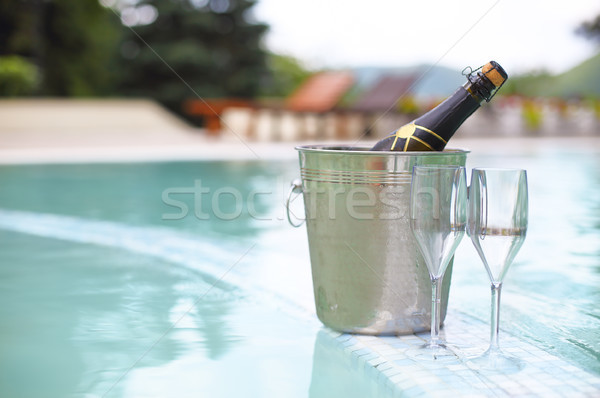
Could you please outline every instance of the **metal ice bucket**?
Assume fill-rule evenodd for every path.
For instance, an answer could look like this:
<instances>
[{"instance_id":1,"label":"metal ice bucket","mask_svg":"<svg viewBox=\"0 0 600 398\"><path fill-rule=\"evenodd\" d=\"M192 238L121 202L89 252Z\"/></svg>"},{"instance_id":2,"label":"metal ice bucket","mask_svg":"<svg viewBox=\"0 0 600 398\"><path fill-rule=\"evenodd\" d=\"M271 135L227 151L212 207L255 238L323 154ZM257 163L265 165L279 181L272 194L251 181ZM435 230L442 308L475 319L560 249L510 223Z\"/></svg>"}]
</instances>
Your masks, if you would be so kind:
<instances>
[{"instance_id":1,"label":"metal ice bucket","mask_svg":"<svg viewBox=\"0 0 600 398\"><path fill-rule=\"evenodd\" d=\"M310 145L298 147L302 181L296 181L291 191L303 193L315 301L318 318L328 327L342 332L366 334L407 334L429 330L432 292L428 271L411 232L408 215L412 169L414 165L426 164L465 165L468 150L446 150L442 152L372 152L365 149L335 146ZM445 317L452 270L452 260L444 276L441 306L442 321Z\"/></svg>"}]
</instances>

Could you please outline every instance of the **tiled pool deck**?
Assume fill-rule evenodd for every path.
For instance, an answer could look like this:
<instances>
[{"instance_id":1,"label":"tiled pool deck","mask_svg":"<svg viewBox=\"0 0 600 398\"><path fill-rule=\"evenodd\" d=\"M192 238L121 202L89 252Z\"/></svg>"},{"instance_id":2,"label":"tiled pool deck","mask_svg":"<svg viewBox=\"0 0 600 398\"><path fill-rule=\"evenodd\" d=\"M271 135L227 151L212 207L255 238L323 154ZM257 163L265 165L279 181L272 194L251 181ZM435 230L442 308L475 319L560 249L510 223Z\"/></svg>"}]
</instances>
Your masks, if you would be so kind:
<instances>
[{"instance_id":1,"label":"tiled pool deck","mask_svg":"<svg viewBox=\"0 0 600 398\"><path fill-rule=\"evenodd\" d=\"M393 396L402 397L580 397L600 397L600 378L505 332L501 331L500 338L501 349L520 359L526 364L518 373L506 374L488 371L472 370L463 362L448 364L432 363L413 360L406 355L406 351L423 343L429 334L386 337L344 334L325 329L327 333L345 353L351 366L360 374L377 381L377 385ZM448 342L471 351L472 347L481 351L486 349L489 339L489 326L464 314L449 312L445 328L445 332Z\"/></svg>"}]
</instances>

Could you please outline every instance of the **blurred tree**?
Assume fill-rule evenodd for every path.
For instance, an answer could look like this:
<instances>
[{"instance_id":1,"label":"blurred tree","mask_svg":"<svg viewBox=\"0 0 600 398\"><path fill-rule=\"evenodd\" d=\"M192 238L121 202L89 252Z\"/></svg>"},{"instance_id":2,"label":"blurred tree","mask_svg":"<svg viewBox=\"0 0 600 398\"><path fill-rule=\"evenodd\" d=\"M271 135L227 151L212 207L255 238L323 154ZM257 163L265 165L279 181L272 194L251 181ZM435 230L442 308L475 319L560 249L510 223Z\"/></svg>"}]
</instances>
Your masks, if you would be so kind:
<instances>
[{"instance_id":1,"label":"blurred tree","mask_svg":"<svg viewBox=\"0 0 600 398\"><path fill-rule=\"evenodd\" d=\"M510 77L502 89L499 95L520 95L528 97L557 97L565 99L586 98L593 103L600 95L600 84L597 78L600 64L600 54L597 54L561 74L552 74L544 70L538 70ZM596 40L600 45L600 14L595 19L582 23L575 32L589 39ZM539 120L538 113L535 107L529 103L524 105L524 116L530 128L534 129Z\"/></svg>"},{"instance_id":2,"label":"blurred tree","mask_svg":"<svg viewBox=\"0 0 600 398\"><path fill-rule=\"evenodd\" d=\"M31 56L33 52L33 42L32 37L35 33L36 19L35 7L33 2L9 0L0 0L0 55L24 55Z\"/></svg>"},{"instance_id":3,"label":"blurred tree","mask_svg":"<svg viewBox=\"0 0 600 398\"><path fill-rule=\"evenodd\" d=\"M115 70L113 64L116 59L118 44L122 28L116 15L110 10L100 5L98 0L54 0L44 2L43 18L40 29L44 42L42 57L44 94L64 96L87 96L112 94Z\"/></svg>"},{"instance_id":4,"label":"blurred tree","mask_svg":"<svg viewBox=\"0 0 600 398\"><path fill-rule=\"evenodd\" d=\"M116 58L116 49L121 29L118 19L112 11L100 5L98 0L0 0L0 55L18 55L36 65L42 74L37 93L43 95L66 96L86 96L108 94L112 92L113 70L110 65Z\"/></svg>"},{"instance_id":5,"label":"blurred tree","mask_svg":"<svg viewBox=\"0 0 600 398\"><path fill-rule=\"evenodd\" d=\"M305 67L299 60L291 56L269 53L267 65L271 73L269 77L265 80L260 92L261 96L274 97L285 97L292 93L295 89L299 87L301 83L314 73Z\"/></svg>"},{"instance_id":6,"label":"blurred tree","mask_svg":"<svg viewBox=\"0 0 600 398\"><path fill-rule=\"evenodd\" d=\"M540 95L547 87L551 86L553 77L549 72L543 70L540 70L510 77L503 86L501 91L501 95L512 95L516 94L533 96Z\"/></svg>"},{"instance_id":7,"label":"blurred tree","mask_svg":"<svg viewBox=\"0 0 600 398\"><path fill-rule=\"evenodd\" d=\"M38 81L38 70L35 65L23 58L18 56L0 56L0 96L23 96L31 94L36 89Z\"/></svg>"},{"instance_id":8,"label":"blurred tree","mask_svg":"<svg viewBox=\"0 0 600 398\"><path fill-rule=\"evenodd\" d=\"M600 44L600 14L593 19L594 20L583 22L577 30L577 34L578 33L590 39L595 40Z\"/></svg>"},{"instance_id":9,"label":"blurred tree","mask_svg":"<svg viewBox=\"0 0 600 398\"><path fill-rule=\"evenodd\" d=\"M197 96L204 98L227 97L249 98L255 97L268 77L267 54L261 46L261 40L268 27L252 20L251 9L255 4L255 0L141 0L120 9L123 22L131 27L121 46L123 76L120 86L121 92L128 95L154 98L176 112L181 113L181 104L183 100Z\"/></svg>"}]
</instances>

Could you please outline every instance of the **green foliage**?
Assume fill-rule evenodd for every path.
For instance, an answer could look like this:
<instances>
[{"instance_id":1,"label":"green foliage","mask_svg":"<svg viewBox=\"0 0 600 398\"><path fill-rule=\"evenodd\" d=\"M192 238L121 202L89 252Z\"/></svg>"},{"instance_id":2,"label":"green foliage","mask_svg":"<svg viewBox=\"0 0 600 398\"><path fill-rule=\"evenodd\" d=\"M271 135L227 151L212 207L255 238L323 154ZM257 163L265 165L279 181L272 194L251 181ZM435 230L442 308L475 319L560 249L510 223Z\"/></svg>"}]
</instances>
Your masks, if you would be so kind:
<instances>
[{"instance_id":1,"label":"green foliage","mask_svg":"<svg viewBox=\"0 0 600 398\"><path fill-rule=\"evenodd\" d=\"M508 95L515 94L529 96L538 96L552 81L554 77L545 71L536 71L517 76L510 76L509 78L503 86L500 92L504 95Z\"/></svg>"},{"instance_id":2,"label":"green foliage","mask_svg":"<svg viewBox=\"0 0 600 398\"><path fill-rule=\"evenodd\" d=\"M543 119L543 115L542 110L540 105L534 101L528 100L523 103L522 112L523 118L526 126L528 130L534 131L538 131L542 125Z\"/></svg>"},{"instance_id":3,"label":"green foliage","mask_svg":"<svg viewBox=\"0 0 600 398\"><path fill-rule=\"evenodd\" d=\"M41 27L44 48L42 56L42 64L44 68L44 79L43 92L48 95L65 96L84 96L105 95L112 93L113 72L110 68L116 54L115 48L120 35L121 27L117 17L112 11L101 6L97 0L55 0L46 2Z\"/></svg>"},{"instance_id":4,"label":"green foliage","mask_svg":"<svg viewBox=\"0 0 600 398\"><path fill-rule=\"evenodd\" d=\"M6 56L0 58L0 96L8 96L8 97L28 95L34 91L38 82L38 72L37 67L30 62L23 58L18 56Z\"/></svg>"},{"instance_id":5,"label":"green foliage","mask_svg":"<svg viewBox=\"0 0 600 398\"><path fill-rule=\"evenodd\" d=\"M528 97L552 97L571 98L575 97L582 98L600 98L600 54L597 55L587 60L568 71L558 75L552 75L546 72L534 72L518 76L511 76L508 80L500 92L504 95L516 94Z\"/></svg>"},{"instance_id":6,"label":"green foliage","mask_svg":"<svg viewBox=\"0 0 600 398\"><path fill-rule=\"evenodd\" d=\"M35 48L38 44L37 37L33 34L36 30L39 19L39 14L42 8L40 4L33 2L9 0L0 0L0 55L19 55L28 57L33 56Z\"/></svg>"},{"instance_id":7,"label":"green foliage","mask_svg":"<svg viewBox=\"0 0 600 398\"><path fill-rule=\"evenodd\" d=\"M154 22L141 26L132 26L125 36L121 47L122 59L120 68L123 72L120 87L121 92L128 95L154 98L176 111L181 112L181 102L189 98L200 97L204 98L227 97L252 98L260 92L261 86L268 76L267 55L261 46L262 37L268 26L251 21L249 12L256 2L249 0L209 0L205 1L179 0L141 0L135 8L150 7L155 9L158 16Z\"/></svg>"},{"instance_id":8,"label":"green foliage","mask_svg":"<svg viewBox=\"0 0 600 398\"><path fill-rule=\"evenodd\" d=\"M565 98L572 97L582 97L600 98L600 52L597 55L587 60L568 71L557 76L553 82L546 91L547 95L560 96Z\"/></svg>"},{"instance_id":9,"label":"green foliage","mask_svg":"<svg viewBox=\"0 0 600 398\"><path fill-rule=\"evenodd\" d=\"M301 83L314 73L309 70L296 58L289 56L270 53L268 57L268 66L271 73L270 78L265 80L260 93L262 96L275 97L286 97L299 87Z\"/></svg>"},{"instance_id":10,"label":"green foliage","mask_svg":"<svg viewBox=\"0 0 600 398\"><path fill-rule=\"evenodd\" d=\"M0 56L20 56L31 61L39 70L39 84L35 93L48 96L78 96L123 95L154 98L180 113L182 100L197 97L253 97L259 94L264 84L270 82L266 51L260 45L267 26L253 21L250 12L256 1L251 0L144 0L134 1L116 0L112 2L114 9L103 7L98 0L0 0ZM18 93L31 93L31 90L18 89ZM123 26L120 19L132 27Z\"/></svg>"},{"instance_id":11,"label":"green foliage","mask_svg":"<svg viewBox=\"0 0 600 398\"><path fill-rule=\"evenodd\" d=\"M115 46L122 28L114 12L101 6L97 0L0 0L0 55L18 55L30 59L40 70L40 84L37 92L42 95L61 96L85 96L110 94L112 89L113 74L110 63L115 59Z\"/></svg>"},{"instance_id":12,"label":"green foliage","mask_svg":"<svg viewBox=\"0 0 600 398\"><path fill-rule=\"evenodd\" d=\"M529 97L551 97L600 99L600 53L560 75L552 75L545 71L536 71L518 76L511 76L503 87L500 95L509 95L514 94ZM600 14L588 22L583 22L576 32L589 39L595 40L600 44Z\"/></svg>"}]
</instances>

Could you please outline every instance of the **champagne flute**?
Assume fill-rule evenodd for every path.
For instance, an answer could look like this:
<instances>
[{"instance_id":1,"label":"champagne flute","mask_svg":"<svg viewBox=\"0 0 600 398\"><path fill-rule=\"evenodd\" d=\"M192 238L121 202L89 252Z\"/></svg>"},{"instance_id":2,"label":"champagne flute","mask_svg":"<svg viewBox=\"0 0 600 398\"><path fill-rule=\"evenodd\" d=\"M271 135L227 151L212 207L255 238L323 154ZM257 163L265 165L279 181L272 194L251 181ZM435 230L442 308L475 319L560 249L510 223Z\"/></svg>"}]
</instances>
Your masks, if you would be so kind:
<instances>
[{"instance_id":1,"label":"champagne flute","mask_svg":"<svg viewBox=\"0 0 600 398\"><path fill-rule=\"evenodd\" d=\"M429 341L421 347L415 350L410 350L407 354L415 359L438 360L456 360L457 356L446 344L440 336L440 304L442 280L448 264L465 233L467 214L467 197L466 174L465 168L460 166L425 165L414 167L412 176L410 210L410 226L429 272L432 288L431 335Z\"/></svg>"},{"instance_id":2,"label":"champagne flute","mask_svg":"<svg viewBox=\"0 0 600 398\"><path fill-rule=\"evenodd\" d=\"M491 282L492 300L491 323L491 335L489 348L479 356L468 358L468 365L477 369L495 370L509 373L521 370L523 363L516 358L501 351L499 345L500 294L504 278L513 260L523 243L526 235L528 220L528 192L526 171L518 169L490 169L476 168L472 170L471 185L469 191L469 209L467 231L486 269Z\"/></svg>"}]
</instances>

